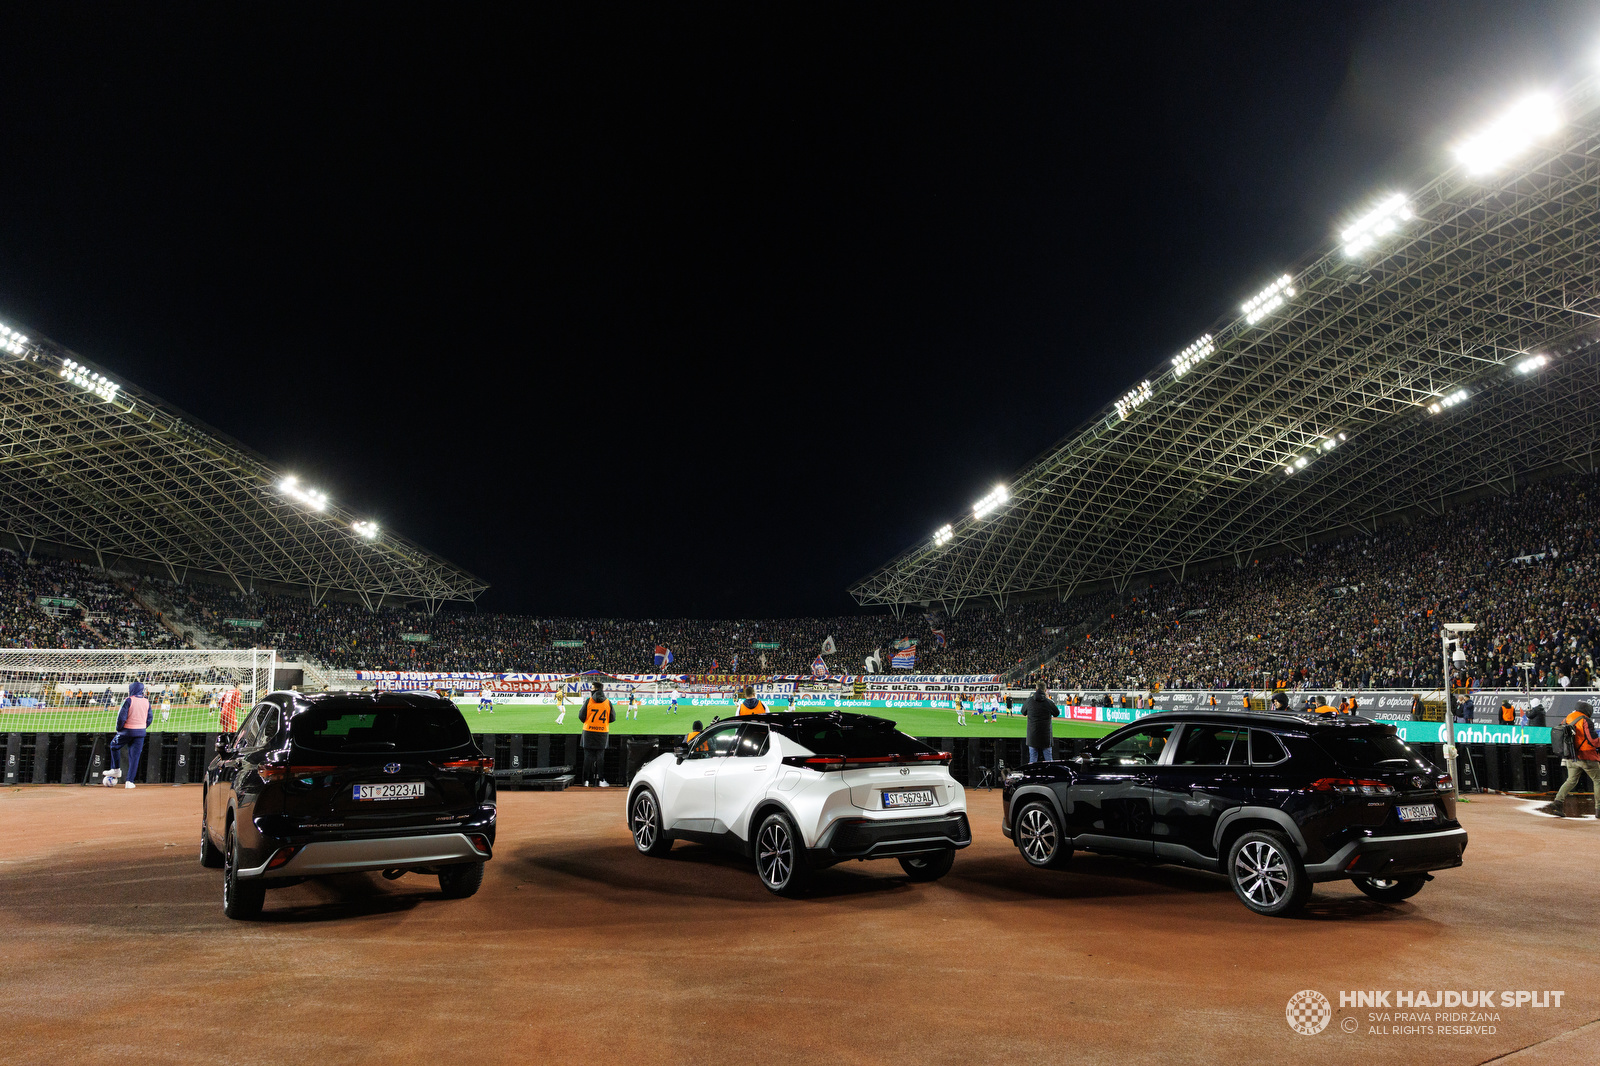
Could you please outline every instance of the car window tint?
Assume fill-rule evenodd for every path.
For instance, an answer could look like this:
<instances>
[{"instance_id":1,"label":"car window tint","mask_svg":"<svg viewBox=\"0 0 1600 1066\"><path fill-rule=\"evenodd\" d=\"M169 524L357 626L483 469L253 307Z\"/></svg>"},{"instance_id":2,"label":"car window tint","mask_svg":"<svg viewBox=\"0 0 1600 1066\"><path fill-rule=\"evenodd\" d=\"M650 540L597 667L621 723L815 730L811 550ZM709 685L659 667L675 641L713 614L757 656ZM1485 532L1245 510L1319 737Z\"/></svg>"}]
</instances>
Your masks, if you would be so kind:
<instances>
[{"instance_id":1,"label":"car window tint","mask_svg":"<svg viewBox=\"0 0 1600 1066\"><path fill-rule=\"evenodd\" d=\"M1342 767L1357 769L1372 769L1387 765L1406 765L1412 761L1413 753L1406 743L1391 733L1372 730L1346 733L1336 736L1316 736L1317 744Z\"/></svg>"},{"instance_id":2,"label":"car window tint","mask_svg":"<svg viewBox=\"0 0 1600 1066\"><path fill-rule=\"evenodd\" d=\"M1172 723L1139 728L1121 735L1111 744L1098 750L1095 756L1097 762L1119 765L1132 764L1152 764L1158 761L1174 728Z\"/></svg>"},{"instance_id":3,"label":"car window tint","mask_svg":"<svg viewBox=\"0 0 1600 1066\"><path fill-rule=\"evenodd\" d=\"M1186 726L1174 761L1175 765L1223 765L1229 763L1231 750L1237 744L1241 750L1239 762L1243 762L1246 730L1205 724L1192 723Z\"/></svg>"},{"instance_id":4,"label":"car window tint","mask_svg":"<svg viewBox=\"0 0 1600 1066\"><path fill-rule=\"evenodd\" d=\"M1263 730L1252 730L1250 738L1251 762L1258 764L1275 763L1287 757L1286 751L1277 736Z\"/></svg>"},{"instance_id":5,"label":"car window tint","mask_svg":"<svg viewBox=\"0 0 1600 1066\"><path fill-rule=\"evenodd\" d=\"M296 715L290 722L290 735L297 748L334 753L370 753L436 751L461 747L471 742L469 729L459 710L445 699L396 701L366 699L328 700L320 702Z\"/></svg>"},{"instance_id":6,"label":"car window tint","mask_svg":"<svg viewBox=\"0 0 1600 1066\"><path fill-rule=\"evenodd\" d=\"M757 757L767 753L770 736L768 727L759 725L746 725L739 739L736 754L740 757Z\"/></svg>"},{"instance_id":7,"label":"car window tint","mask_svg":"<svg viewBox=\"0 0 1600 1066\"><path fill-rule=\"evenodd\" d=\"M279 736L281 713L280 709L275 706L266 706L260 718L260 743L269 744Z\"/></svg>"},{"instance_id":8,"label":"car window tint","mask_svg":"<svg viewBox=\"0 0 1600 1066\"><path fill-rule=\"evenodd\" d=\"M270 705L261 704L254 707L246 720L241 726L237 735L236 747L242 750L247 750L258 745L260 740L260 730L262 718Z\"/></svg>"},{"instance_id":9,"label":"car window tint","mask_svg":"<svg viewBox=\"0 0 1600 1066\"><path fill-rule=\"evenodd\" d=\"M740 726L736 724L710 728L697 736L691 750L691 754L699 756L727 755L734 746Z\"/></svg>"}]
</instances>

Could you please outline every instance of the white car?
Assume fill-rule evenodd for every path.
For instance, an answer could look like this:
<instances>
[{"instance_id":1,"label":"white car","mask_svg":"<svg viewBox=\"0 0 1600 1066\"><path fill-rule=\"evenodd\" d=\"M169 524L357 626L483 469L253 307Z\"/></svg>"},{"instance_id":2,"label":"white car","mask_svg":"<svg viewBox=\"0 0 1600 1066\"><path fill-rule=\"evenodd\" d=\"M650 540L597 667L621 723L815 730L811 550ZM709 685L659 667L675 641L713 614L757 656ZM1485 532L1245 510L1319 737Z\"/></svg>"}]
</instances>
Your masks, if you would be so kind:
<instances>
[{"instance_id":1,"label":"white car","mask_svg":"<svg viewBox=\"0 0 1600 1066\"><path fill-rule=\"evenodd\" d=\"M648 855L664 855L678 839L724 846L753 859L759 876L770 891L787 896L801 891L811 871L849 859L897 858L912 881L932 881L950 871L956 850L971 844L964 789L949 773L950 757L895 729L893 722L878 717L838 712L752 715L716 722L670 754L661 755L645 765L631 782L626 810L637 849Z\"/></svg>"}]
</instances>

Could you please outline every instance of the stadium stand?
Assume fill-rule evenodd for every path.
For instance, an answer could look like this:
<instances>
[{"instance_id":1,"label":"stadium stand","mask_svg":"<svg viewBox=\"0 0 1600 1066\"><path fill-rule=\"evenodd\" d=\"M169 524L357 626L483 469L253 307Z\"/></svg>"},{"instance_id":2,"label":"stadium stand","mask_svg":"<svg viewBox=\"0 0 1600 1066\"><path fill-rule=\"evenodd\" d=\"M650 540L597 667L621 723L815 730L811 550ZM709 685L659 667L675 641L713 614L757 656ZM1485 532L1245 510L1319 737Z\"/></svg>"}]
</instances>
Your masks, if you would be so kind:
<instances>
[{"instance_id":1,"label":"stadium stand","mask_svg":"<svg viewBox=\"0 0 1600 1066\"><path fill-rule=\"evenodd\" d=\"M1329 543L1139 591L1096 632L1077 640L1042 673L1066 687L1261 688L1265 678L1294 689L1417 688L1440 684L1439 619L1477 621L1464 674L1486 686L1518 687L1524 678L1518 662L1536 663L1527 680L1540 688L1592 687L1595 649L1600 643L1600 569L1595 530L1600 477L1590 474L1535 484L1506 497L1486 497L1439 516Z\"/></svg>"},{"instance_id":2,"label":"stadium stand","mask_svg":"<svg viewBox=\"0 0 1600 1066\"><path fill-rule=\"evenodd\" d=\"M97 570L79 562L35 555L30 558L5 548L0 551L0 646L22 648L99 648L114 647L152 649L185 647L185 642L167 627L160 616L149 611L134 598L131 591Z\"/></svg>"},{"instance_id":3,"label":"stadium stand","mask_svg":"<svg viewBox=\"0 0 1600 1066\"><path fill-rule=\"evenodd\" d=\"M824 659L835 672L860 673L865 656L877 651L887 670L893 644L900 639L918 640L917 673L990 673L1010 667L1049 641L1057 630L1083 625L1104 610L1109 597L1085 597L1063 603L1033 602L992 610L971 607L956 618L929 615L740 620L535 618L527 616L442 611L434 615L391 607L372 612L359 603L326 601L315 606L305 597L238 590L196 582L174 604L185 622L191 620L231 646L245 647L264 639L290 658L309 658L337 669L388 669L558 672L599 669L621 672L649 672L657 644L672 649L675 672L808 674L826 639L832 637L838 650ZM259 630L228 624L228 619L262 622ZM555 641L583 641L582 648L552 646ZM779 644L777 650L753 648L756 642ZM427 635L427 641L405 640L407 635ZM944 633L943 647L933 632Z\"/></svg>"}]
</instances>

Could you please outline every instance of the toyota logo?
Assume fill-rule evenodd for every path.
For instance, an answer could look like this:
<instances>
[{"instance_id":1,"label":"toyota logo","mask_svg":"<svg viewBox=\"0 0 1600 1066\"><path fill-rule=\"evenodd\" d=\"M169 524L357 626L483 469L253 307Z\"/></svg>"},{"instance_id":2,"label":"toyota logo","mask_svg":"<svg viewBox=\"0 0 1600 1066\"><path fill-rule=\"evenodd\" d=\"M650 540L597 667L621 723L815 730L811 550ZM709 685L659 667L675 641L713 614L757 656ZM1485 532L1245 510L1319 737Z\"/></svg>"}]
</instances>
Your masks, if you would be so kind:
<instances>
[{"instance_id":1,"label":"toyota logo","mask_svg":"<svg viewBox=\"0 0 1600 1066\"><path fill-rule=\"evenodd\" d=\"M385 773L394 774L400 771L401 767L399 763L388 763L383 768Z\"/></svg>"},{"instance_id":2,"label":"toyota logo","mask_svg":"<svg viewBox=\"0 0 1600 1066\"><path fill-rule=\"evenodd\" d=\"M909 767L902 767L899 771L901 775L909 775Z\"/></svg>"}]
</instances>

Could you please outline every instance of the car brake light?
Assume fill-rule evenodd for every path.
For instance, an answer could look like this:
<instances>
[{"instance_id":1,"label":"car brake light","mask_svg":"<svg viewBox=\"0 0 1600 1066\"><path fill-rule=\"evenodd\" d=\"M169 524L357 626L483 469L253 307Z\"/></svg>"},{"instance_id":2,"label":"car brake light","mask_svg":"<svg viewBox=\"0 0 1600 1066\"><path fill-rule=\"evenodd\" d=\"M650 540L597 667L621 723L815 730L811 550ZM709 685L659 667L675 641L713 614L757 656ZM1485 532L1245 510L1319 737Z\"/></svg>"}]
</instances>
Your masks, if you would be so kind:
<instances>
[{"instance_id":1,"label":"car brake light","mask_svg":"<svg viewBox=\"0 0 1600 1066\"><path fill-rule=\"evenodd\" d=\"M1350 795L1391 795L1395 793L1394 787L1382 782L1363 779L1337 778L1321 778L1310 783L1309 788L1314 791L1324 791Z\"/></svg>"},{"instance_id":2,"label":"car brake light","mask_svg":"<svg viewBox=\"0 0 1600 1066\"><path fill-rule=\"evenodd\" d=\"M1453 779L1451 775L1447 773L1439 774L1437 781L1437 788L1441 791L1453 791Z\"/></svg>"},{"instance_id":3,"label":"car brake light","mask_svg":"<svg viewBox=\"0 0 1600 1066\"><path fill-rule=\"evenodd\" d=\"M268 862L266 868L269 869L275 869L284 865L298 852L299 848L295 846L280 849L274 854Z\"/></svg>"},{"instance_id":4,"label":"car brake light","mask_svg":"<svg viewBox=\"0 0 1600 1066\"><path fill-rule=\"evenodd\" d=\"M787 765L822 771L852 769L881 766L915 764L948 764L954 756L947 752L930 752L907 755L860 756L847 757L839 756L786 756L783 761Z\"/></svg>"},{"instance_id":5,"label":"car brake light","mask_svg":"<svg viewBox=\"0 0 1600 1066\"><path fill-rule=\"evenodd\" d=\"M789 756L782 759L785 765L825 772L831 770L839 770L845 768L845 760L841 757L819 756Z\"/></svg>"},{"instance_id":6,"label":"car brake light","mask_svg":"<svg viewBox=\"0 0 1600 1066\"><path fill-rule=\"evenodd\" d=\"M468 839L474 849L484 855L490 855L491 851L490 844L486 835L474 833L475 834L469 834Z\"/></svg>"},{"instance_id":7,"label":"car brake light","mask_svg":"<svg viewBox=\"0 0 1600 1066\"><path fill-rule=\"evenodd\" d=\"M474 770L484 773L493 773L495 766L495 761L493 757L478 757L448 760L434 764L440 770Z\"/></svg>"}]
</instances>

